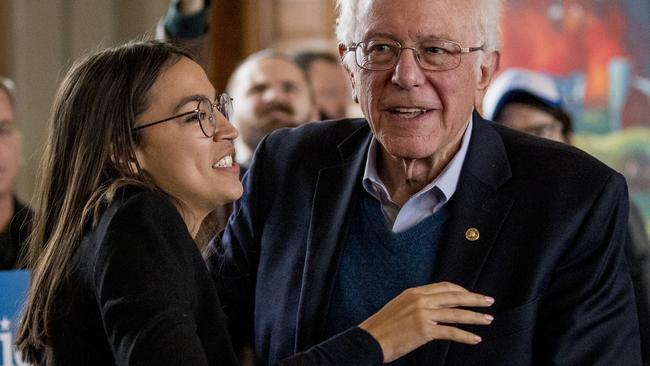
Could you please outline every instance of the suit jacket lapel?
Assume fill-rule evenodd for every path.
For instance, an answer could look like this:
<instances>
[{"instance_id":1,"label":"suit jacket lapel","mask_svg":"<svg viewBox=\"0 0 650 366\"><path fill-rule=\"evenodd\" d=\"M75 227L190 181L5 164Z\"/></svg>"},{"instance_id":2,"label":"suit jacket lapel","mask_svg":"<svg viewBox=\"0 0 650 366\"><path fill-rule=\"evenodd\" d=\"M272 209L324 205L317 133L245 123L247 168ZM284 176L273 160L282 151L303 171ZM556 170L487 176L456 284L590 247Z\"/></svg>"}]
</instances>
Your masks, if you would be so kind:
<instances>
[{"instance_id":1,"label":"suit jacket lapel","mask_svg":"<svg viewBox=\"0 0 650 366\"><path fill-rule=\"evenodd\" d=\"M338 145L341 163L337 165L320 169L315 190L307 241L306 257L303 272L301 293L299 304L295 345L295 351L302 351L317 343L322 333L325 319L337 272L340 255L342 250L341 243L347 232L347 224L349 220L349 206L355 199L362 172L371 135L368 126L364 125Z\"/></svg>"},{"instance_id":2,"label":"suit jacket lapel","mask_svg":"<svg viewBox=\"0 0 650 366\"><path fill-rule=\"evenodd\" d=\"M510 166L500 135L484 120L475 113L471 141L456 192L449 203L449 218L441 238L434 278L434 282L448 281L462 286L471 291L473 290L496 239L513 203L513 199L498 190L511 176ZM450 342L434 341L422 349L417 358L427 364L444 365Z\"/></svg>"},{"instance_id":3,"label":"suit jacket lapel","mask_svg":"<svg viewBox=\"0 0 650 366\"><path fill-rule=\"evenodd\" d=\"M457 190L449 204L450 213L448 222L443 233L436 272L435 281L450 281L472 290L480 275L483 264L487 258L502 225L513 203L513 199L497 190L511 177L510 165L500 137L497 132L478 116L474 120L474 127L469 149L461 174Z\"/></svg>"}]
</instances>

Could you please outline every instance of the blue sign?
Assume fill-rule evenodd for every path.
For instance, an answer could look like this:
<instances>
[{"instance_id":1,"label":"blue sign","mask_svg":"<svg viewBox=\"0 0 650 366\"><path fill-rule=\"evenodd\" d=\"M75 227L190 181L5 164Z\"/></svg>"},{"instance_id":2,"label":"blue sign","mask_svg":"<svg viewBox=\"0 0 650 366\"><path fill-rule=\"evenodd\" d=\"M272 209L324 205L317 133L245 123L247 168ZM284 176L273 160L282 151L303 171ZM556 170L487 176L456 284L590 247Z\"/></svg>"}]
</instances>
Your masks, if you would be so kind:
<instances>
[{"instance_id":1,"label":"blue sign","mask_svg":"<svg viewBox=\"0 0 650 366\"><path fill-rule=\"evenodd\" d=\"M30 275L29 271L0 271L0 366L27 366L27 364L22 362L22 359L14 347L15 334L27 293L29 285L29 279Z\"/></svg>"}]
</instances>

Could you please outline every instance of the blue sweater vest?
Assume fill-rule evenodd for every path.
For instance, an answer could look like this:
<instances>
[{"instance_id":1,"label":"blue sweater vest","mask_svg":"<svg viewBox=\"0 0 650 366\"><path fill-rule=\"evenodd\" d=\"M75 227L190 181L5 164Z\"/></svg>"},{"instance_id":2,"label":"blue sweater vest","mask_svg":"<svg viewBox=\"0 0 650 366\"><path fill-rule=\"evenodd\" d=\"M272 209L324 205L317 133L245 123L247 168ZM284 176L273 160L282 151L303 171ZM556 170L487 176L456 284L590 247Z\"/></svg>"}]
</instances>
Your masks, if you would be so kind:
<instances>
[{"instance_id":1,"label":"blue sweater vest","mask_svg":"<svg viewBox=\"0 0 650 366\"><path fill-rule=\"evenodd\" d=\"M343 252L326 321L328 335L332 335L359 324L377 311L407 288L428 284L432 281L438 244L447 214L446 206L413 227L403 232L395 233L391 231L381 211L380 203L366 192L362 191L355 209L344 244Z\"/></svg>"}]
</instances>

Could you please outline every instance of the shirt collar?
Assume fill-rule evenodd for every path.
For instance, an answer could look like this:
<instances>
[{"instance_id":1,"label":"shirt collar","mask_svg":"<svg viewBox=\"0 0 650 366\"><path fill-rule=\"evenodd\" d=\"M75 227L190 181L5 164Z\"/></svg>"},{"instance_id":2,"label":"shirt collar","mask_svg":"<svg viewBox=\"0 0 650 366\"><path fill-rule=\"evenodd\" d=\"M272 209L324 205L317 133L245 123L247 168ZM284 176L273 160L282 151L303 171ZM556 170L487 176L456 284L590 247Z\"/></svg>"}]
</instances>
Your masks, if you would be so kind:
<instances>
[{"instance_id":1,"label":"shirt collar","mask_svg":"<svg viewBox=\"0 0 650 366\"><path fill-rule=\"evenodd\" d=\"M442 195L439 206L447 201L452 197L456 190L462 167L468 150L469 142L471 138L473 122L471 116L462 139L461 145L458 151L439 175L430 183L412 197L415 198L427 193L436 195L439 190ZM368 150L362 184L366 191L381 202L391 202L389 193L386 187L380 178L377 171L377 159L379 146L379 142L373 136Z\"/></svg>"}]
</instances>

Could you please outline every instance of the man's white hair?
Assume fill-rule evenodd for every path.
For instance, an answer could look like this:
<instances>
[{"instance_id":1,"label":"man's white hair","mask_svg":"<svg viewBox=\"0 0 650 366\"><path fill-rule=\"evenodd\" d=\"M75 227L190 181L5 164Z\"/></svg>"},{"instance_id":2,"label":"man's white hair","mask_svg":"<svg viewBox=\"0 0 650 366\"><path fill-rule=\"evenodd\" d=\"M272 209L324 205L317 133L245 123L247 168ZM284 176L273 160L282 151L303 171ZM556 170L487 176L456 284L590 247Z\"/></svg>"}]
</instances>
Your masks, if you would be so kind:
<instances>
[{"instance_id":1,"label":"man's white hair","mask_svg":"<svg viewBox=\"0 0 650 366\"><path fill-rule=\"evenodd\" d=\"M347 46L360 41L361 36L357 27L360 22L361 10L366 9L368 4L371 0L335 0L339 15L336 22L336 32L339 42ZM476 9L477 20L480 33L484 34L485 40L485 50L498 50L501 46L500 41L499 23L503 7L504 0L472 0L477 8ZM429 0L432 1L444 1L451 2L454 0ZM353 58L347 58L344 62L348 60Z\"/></svg>"},{"instance_id":2,"label":"man's white hair","mask_svg":"<svg viewBox=\"0 0 650 366\"><path fill-rule=\"evenodd\" d=\"M6 77L0 75L0 90L5 92L9 98L12 107L15 107L15 94L16 92L15 87L15 83L10 79Z\"/></svg>"}]
</instances>

